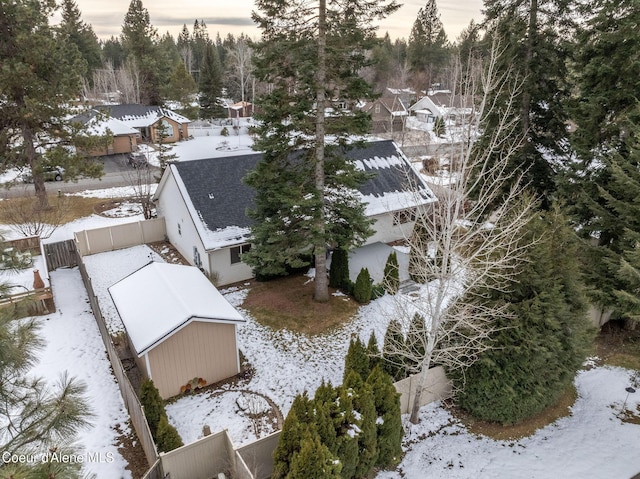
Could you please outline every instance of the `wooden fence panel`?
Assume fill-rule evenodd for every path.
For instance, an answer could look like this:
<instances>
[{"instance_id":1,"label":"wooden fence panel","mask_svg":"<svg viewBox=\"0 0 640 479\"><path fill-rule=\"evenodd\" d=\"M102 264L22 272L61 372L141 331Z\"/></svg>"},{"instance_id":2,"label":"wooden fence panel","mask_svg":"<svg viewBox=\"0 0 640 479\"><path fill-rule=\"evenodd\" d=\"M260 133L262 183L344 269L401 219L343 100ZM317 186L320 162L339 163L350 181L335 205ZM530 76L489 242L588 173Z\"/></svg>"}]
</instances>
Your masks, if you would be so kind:
<instances>
[{"instance_id":1,"label":"wooden fence panel","mask_svg":"<svg viewBox=\"0 0 640 479\"><path fill-rule=\"evenodd\" d=\"M74 267L78 265L77 257L78 258L76 245L74 240L67 240L59 242L44 244L44 252L48 270L52 271L60 267Z\"/></svg>"},{"instance_id":2,"label":"wooden fence panel","mask_svg":"<svg viewBox=\"0 0 640 479\"><path fill-rule=\"evenodd\" d=\"M97 297L94 292L88 273L80 255L76 252L79 269L89 297L91 308L95 318L115 376L132 424L144 451L149 465L154 465L152 469L156 467L155 465L159 458L154 440L152 436L141 404L135 391L128 378L120 360L116 349L110 336L100 309ZM162 470L158 475L149 476L150 479L163 478Z\"/></svg>"}]
</instances>

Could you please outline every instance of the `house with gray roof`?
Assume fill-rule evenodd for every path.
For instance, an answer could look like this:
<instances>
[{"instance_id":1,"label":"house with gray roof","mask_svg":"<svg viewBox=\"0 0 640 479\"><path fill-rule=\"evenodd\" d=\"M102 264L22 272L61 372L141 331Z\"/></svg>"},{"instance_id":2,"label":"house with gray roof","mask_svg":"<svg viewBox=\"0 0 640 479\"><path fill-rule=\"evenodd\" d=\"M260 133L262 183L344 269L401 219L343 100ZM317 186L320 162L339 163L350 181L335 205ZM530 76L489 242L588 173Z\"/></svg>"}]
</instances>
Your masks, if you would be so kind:
<instances>
[{"instance_id":1,"label":"house with gray roof","mask_svg":"<svg viewBox=\"0 0 640 479\"><path fill-rule=\"evenodd\" d=\"M166 142L174 142L183 140L189 138L188 127L191 120L169 109L160 106L133 104L121 104L119 105L101 105L94 107L98 110L104 113L111 118L115 118L129 127L138 131L142 140L154 143L158 143L158 127L161 125L165 127L166 137Z\"/></svg>"},{"instance_id":2,"label":"house with gray roof","mask_svg":"<svg viewBox=\"0 0 640 479\"><path fill-rule=\"evenodd\" d=\"M259 152L244 155L175 162L168 166L153 197L159 216L164 217L168 239L186 259L215 279L219 286L253 278L251 268L242 262L241 255L250 248L250 229L252 221L245 213L253 204L255 191L243 183L243 179L263 157ZM374 234L367 240L366 245L378 242L388 243L404 239L411 234L418 213L427 209L437 198L411 166L408 160L392 140L371 141L363 147L350 149L346 154L360 170L371 173L371 178L359 188L359 194L365 206L365 214L373 220Z\"/></svg>"}]
</instances>

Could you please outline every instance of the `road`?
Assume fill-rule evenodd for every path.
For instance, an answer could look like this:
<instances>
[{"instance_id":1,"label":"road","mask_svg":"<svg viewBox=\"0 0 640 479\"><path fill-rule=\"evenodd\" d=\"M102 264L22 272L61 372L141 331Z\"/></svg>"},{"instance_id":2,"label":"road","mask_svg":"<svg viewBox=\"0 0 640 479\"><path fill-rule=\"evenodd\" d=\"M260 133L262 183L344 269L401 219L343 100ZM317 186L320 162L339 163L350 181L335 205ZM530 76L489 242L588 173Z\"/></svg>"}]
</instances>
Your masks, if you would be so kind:
<instances>
[{"instance_id":1,"label":"road","mask_svg":"<svg viewBox=\"0 0 640 479\"><path fill-rule=\"evenodd\" d=\"M103 164L104 174L100 179L86 178L79 179L76 181L51 181L45 183L47 191L54 194L57 192L64 193L74 193L89 190L126 186L130 186L136 177L137 170L128 165L125 155L113 155L100 160ZM0 193L0 197L8 198L33 195L33 184L17 184L8 189L3 189ZM149 166L150 180L155 182L155 177L159 175L159 168Z\"/></svg>"}]
</instances>

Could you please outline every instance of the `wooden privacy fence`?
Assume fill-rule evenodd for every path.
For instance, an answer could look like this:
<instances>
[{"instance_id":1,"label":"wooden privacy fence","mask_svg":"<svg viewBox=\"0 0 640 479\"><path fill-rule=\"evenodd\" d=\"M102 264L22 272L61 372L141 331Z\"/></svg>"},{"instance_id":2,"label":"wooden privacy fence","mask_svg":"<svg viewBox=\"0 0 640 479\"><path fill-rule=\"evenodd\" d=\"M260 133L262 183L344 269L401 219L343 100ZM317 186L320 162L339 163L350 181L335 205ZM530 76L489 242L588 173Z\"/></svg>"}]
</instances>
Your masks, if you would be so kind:
<instances>
[{"instance_id":1,"label":"wooden privacy fence","mask_svg":"<svg viewBox=\"0 0 640 479\"><path fill-rule=\"evenodd\" d=\"M60 242L45 244L43 244L43 249L46 262L49 271L52 271L60 267L74 267L78 265L77 258L77 248L74 240L66 240Z\"/></svg>"},{"instance_id":2,"label":"wooden privacy fence","mask_svg":"<svg viewBox=\"0 0 640 479\"><path fill-rule=\"evenodd\" d=\"M127 376L106 326L106 323L102 315L97 298L94 292L90 278L81 257L77 252L77 262L90 302L91 307L99 329L110 362L131 421L142 447L149 465L153 467L144 476L149 479L163 479L158 453L143 410L136 393Z\"/></svg>"}]
</instances>

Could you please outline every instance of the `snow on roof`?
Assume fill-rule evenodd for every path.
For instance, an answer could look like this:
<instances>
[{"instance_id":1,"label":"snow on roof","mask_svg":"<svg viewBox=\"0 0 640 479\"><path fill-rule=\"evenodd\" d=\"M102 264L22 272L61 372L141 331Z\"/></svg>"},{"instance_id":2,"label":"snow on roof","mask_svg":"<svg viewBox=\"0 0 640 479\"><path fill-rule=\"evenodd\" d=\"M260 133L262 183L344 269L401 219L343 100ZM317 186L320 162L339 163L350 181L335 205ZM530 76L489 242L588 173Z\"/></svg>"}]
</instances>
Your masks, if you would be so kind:
<instances>
[{"instance_id":1,"label":"snow on roof","mask_svg":"<svg viewBox=\"0 0 640 479\"><path fill-rule=\"evenodd\" d=\"M108 132L114 136L138 134L138 131L119 120L114 118L109 118L102 121L97 120L97 118L93 118L89 127L88 130L90 134L101 136L106 135Z\"/></svg>"},{"instance_id":2,"label":"snow on roof","mask_svg":"<svg viewBox=\"0 0 640 479\"><path fill-rule=\"evenodd\" d=\"M124 104L120 105L110 105L108 106L102 105L95 108L108 113L111 117L119 120L134 128L142 128L150 126L156 123L161 118L168 118L180 124L190 123L191 120L169 109L158 106L150 106L134 104Z\"/></svg>"},{"instance_id":3,"label":"snow on roof","mask_svg":"<svg viewBox=\"0 0 640 479\"><path fill-rule=\"evenodd\" d=\"M196 267L164 263L152 262L111 286L109 291L131 341L139 357L193 321L239 323L245 320L227 301L205 276Z\"/></svg>"}]
</instances>

